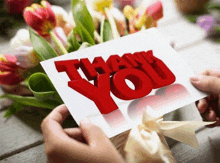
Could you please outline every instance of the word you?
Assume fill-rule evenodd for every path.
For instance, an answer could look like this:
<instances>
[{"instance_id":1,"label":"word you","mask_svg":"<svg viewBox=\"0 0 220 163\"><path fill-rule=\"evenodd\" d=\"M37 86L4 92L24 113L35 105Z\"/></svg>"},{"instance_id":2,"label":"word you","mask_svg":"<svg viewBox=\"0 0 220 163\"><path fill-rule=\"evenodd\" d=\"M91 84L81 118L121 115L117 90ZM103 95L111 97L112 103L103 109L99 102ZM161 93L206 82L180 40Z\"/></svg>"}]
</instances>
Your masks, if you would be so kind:
<instances>
[{"instance_id":1,"label":"word you","mask_svg":"<svg viewBox=\"0 0 220 163\"><path fill-rule=\"evenodd\" d=\"M175 80L175 76L170 70L164 63L163 61L155 57L152 50L146 52L144 51L132 53L126 53L121 57L117 55L112 55L108 58L106 63L102 57L95 57L92 63L87 58L58 61L55 61L55 65L58 72L66 72L71 81L68 82L68 86L91 100L95 103L99 110L103 114L107 114L119 108L110 95L110 91L118 98L124 100L131 100L143 97L147 95L154 89L166 86L172 84ZM135 88L131 89L126 83L126 79L131 81ZM80 67L88 80L82 78L78 70ZM94 85L88 81L94 80Z\"/></svg>"}]
</instances>

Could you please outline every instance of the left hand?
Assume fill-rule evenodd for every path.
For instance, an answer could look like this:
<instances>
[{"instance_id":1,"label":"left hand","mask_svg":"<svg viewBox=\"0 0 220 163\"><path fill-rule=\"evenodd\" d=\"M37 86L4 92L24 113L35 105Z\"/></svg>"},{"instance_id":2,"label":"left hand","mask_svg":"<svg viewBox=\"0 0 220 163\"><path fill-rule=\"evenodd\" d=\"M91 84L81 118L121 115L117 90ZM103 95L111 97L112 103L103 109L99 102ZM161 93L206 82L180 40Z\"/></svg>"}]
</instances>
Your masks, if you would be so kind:
<instances>
[{"instance_id":1,"label":"left hand","mask_svg":"<svg viewBox=\"0 0 220 163\"><path fill-rule=\"evenodd\" d=\"M41 125L42 130L45 142L45 149L48 161L53 163L76 162L89 162L93 163L114 162L114 163L125 162L122 158L108 138L100 128L92 124L90 121L86 120L81 121L80 128L63 129L61 125L69 113L67 107L64 105L60 105L51 112L43 121Z\"/></svg>"}]
</instances>

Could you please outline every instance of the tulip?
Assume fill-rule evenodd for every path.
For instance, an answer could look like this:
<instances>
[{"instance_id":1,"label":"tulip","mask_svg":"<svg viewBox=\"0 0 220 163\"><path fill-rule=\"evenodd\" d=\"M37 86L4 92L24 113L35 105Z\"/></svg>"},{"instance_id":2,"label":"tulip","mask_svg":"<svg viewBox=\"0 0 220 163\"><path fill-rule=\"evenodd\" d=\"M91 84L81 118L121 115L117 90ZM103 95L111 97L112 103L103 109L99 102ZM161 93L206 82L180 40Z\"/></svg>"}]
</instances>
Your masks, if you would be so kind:
<instances>
[{"instance_id":1,"label":"tulip","mask_svg":"<svg viewBox=\"0 0 220 163\"><path fill-rule=\"evenodd\" d=\"M135 2L135 0L117 0L119 4L120 8L124 9L122 8L127 5L134 6Z\"/></svg>"},{"instance_id":2,"label":"tulip","mask_svg":"<svg viewBox=\"0 0 220 163\"><path fill-rule=\"evenodd\" d=\"M66 35L67 35L72 31L74 26L75 26L75 23L73 19L72 13L71 11L71 16L61 7L60 6L52 5L52 9L55 14L56 20L56 26L61 27L62 27Z\"/></svg>"},{"instance_id":3,"label":"tulip","mask_svg":"<svg viewBox=\"0 0 220 163\"><path fill-rule=\"evenodd\" d=\"M42 2L41 0L41 5L37 4L33 4L29 7L26 7L24 11L24 18L27 24L32 27L32 28L38 32L38 34L39 34L43 36L48 36L49 34L49 30L52 30L56 25L56 21L55 14L52 9L50 4L49 3L49 2L43 0Z\"/></svg>"},{"instance_id":4,"label":"tulip","mask_svg":"<svg viewBox=\"0 0 220 163\"><path fill-rule=\"evenodd\" d=\"M24 8L31 4L31 0L4 0L6 10L7 10L9 14L22 14L23 10L24 10Z\"/></svg>"},{"instance_id":5,"label":"tulip","mask_svg":"<svg viewBox=\"0 0 220 163\"><path fill-rule=\"evenodd\" d=\"M120 37L118 33L116 24L113 16L110 10L111 9L113 4L113 0L95 0L93 4L93 8L97 11L101 13L106 14L107 17L111 26L112 31L113 35L114 40L115 39Z\"/></svg>"},{"instance_id":6,"label":"tulip","mask_svg":"<svg viewBox=\"0 0 220 163\"><path fill-rule=\"evenodd\" d=\"M17 58L15 56L9 55L0 55L0 84L9 85L14 85L18 84L23 80L22 76L23 72L24 68L23 70L20 66L18 66L16 62L17 62Z\"/></svg>"},{"instance_id":7,"label":"tulip","mask_svg":"<svg viewBox=\"0 0 220 163\"><path fill-rule=\"evenodd\" d=\"M19 29L16 34L10 41L10 46L14 49L15 49L21 46L31 46L31 43L30 39L29 32L27 29Z\"/></svg>"},{"instance_id":8,"label":"tulip","mask_svg":"<svg viewBox=\"0 0 220 163\"><path fill-rule=\"evenodd\" d=\"M205 16L200 16L197 20L197 24L206 31L207 35L207 36L211 36L216 34L219 33L220 33L220 19L218 18L216 18L210 15L203 15Z\"/></svg>"},{"instance_id":9,"label":"tulip","mask_svg":"<svg viewBox=\"0 0 220 163\"><path fill-rule=\"evenodd\" d=\"M111 10L111 12L113 16L116 23L117 28L120 34L121 35L123 36L125 31L127 27L126 22L126 20L122 12L118 9L114 7L112 7Z\"/></svg>"},{"instance_id":10,"label":"tulip","mask_svg":"<svg viewBox=\"0 0 220 163\"><path fill-rule=\"evenodd\" d=\"M53 39L57 46L63 54L68 53L67 51L60 40L57 38L53 31L56 25L56 18L51 6L50 3L44 0L42 0L41 3L41 5L37 4L32 4L31 7L26 7L23 14L26 22L29 25L36 31L37 31L39 35L46 37L46 36L50 35L52 39Z\"/></svg>"},{"instance_id":11,"label":"tulip","mask_svg":"<svg viewBox=\"0 0 220 163\"><path fill-rule=\"evenodd\" d=\"M105 13L105 8L109 8L109 10L112 6L113 2L113 0L95 0L93 6L96 11L100 12Z\"/></svg>"},{"instance_id":12,"label":"tulip","mask_svg":"<svg viewBox=\"0 0 220 163\"><path fill-rule=\"evenodd\" d=\"M125 6L124 10L123 11L126 17L128 18L129 22L129 27L130 33L133 33L138 31L142 29L154 27L158 26L157 25L157 21L161 18L163 17L163 9L162 4L160 1L156 1L158 2L152 4L149 6L140 6L138 10L134 10L131 6Z\"/></svg>"},{"instance_id":13,"label":"tulip","mask_svg":"<svg viewBox=\"0 0 220 163\"><path fill-rule=\"evenodd\" d=\"M10 41L10 46L14 49L13 56L14 54L17 58L18 63L19 61L19 66L26 68L31 68L37 66L39 63L39 59L36 54L31 45L29 33L30 32L26 29L20 29L16 34ZM53 30L55 34L63 44L66 48L67 46L67 38L65 34L63 29L60 27L55 27L54 30ZM48 38L45 38L51 45L53 49L55 49L56 52L61 55L62 53L50 37L46 37Z\"/></svg>"},{"instance_id":14,"label":"tulip","mask_svg":"<svg viewBox=\"0 0 220 163\"><path fill-rule=\"evenodd\" d=\"M16 48L14 52L14 55L17 59L18 65L21 67L26 68L30 68L34 67L38 65L40 61L32 47L26 46L21 46L17 48Z\"/></svg>"}]
</instances>

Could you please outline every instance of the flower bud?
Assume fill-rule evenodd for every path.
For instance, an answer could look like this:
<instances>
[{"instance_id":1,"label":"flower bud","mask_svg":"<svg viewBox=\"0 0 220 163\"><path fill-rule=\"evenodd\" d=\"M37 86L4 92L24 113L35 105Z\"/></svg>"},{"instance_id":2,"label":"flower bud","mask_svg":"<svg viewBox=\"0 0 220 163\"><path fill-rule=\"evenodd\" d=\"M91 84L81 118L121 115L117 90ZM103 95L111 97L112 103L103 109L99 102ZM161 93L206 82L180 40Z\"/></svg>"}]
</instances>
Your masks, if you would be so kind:
<instances>
[{"instance_id":1,"label":"flower bud","mask_svg":"<svg viewBox=\"0 0 220 163\"><path fill-rule=\"evenodd\" d=\"M15 85L19 83L23 80L22 78L22 74L20 74L22 71L21 67L18 66L16 62L17 62L17 58L15 56L9 55L0 55L0 84L9 85Z\"/></svg>"},{"instance_id":2,"label":"flower bud","mask_svg":"<svg viewBox=\"0 0 220 163\"><path fill-rule=\"evenodd\" d=\"M38 32L38 34L45 37L49 35L49 34L48 30L52 30L56 25L56 19L55 14L52 9L50 3L44 0L42 2L41 0L41 5L37 4L32 4L31 7L26 7L23 14L25 20L27 24L33 28L34 30Z\"/></svg>"}]
</instances>

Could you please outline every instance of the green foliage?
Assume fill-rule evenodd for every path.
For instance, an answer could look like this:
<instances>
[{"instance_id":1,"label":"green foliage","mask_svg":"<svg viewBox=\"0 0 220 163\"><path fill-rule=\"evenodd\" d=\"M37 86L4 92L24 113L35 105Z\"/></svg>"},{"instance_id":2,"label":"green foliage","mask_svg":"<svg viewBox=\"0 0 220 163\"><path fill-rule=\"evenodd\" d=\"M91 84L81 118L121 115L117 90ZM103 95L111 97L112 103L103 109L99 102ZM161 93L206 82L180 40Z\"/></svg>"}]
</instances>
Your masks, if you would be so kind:
<instances>
[{"instance_id":1,"label":"green foliage","mask_svg":"<svg viewBox=\"0 0 220 163\"><path fill-rule=\"evenodd\" d=\"M45 40L40 36L34 32L31 28L29 28L30 38L33 48L35 51L37 55L37 56L41 61L53 58L58 56L58 55L55 51L46 40Z\"/></svg>"},{"instance_id":2,"label":"green foliage","mask_svg":"<svg viewBox=\"0 0 220 163\"><path fill-rule=\"evenodd\" d=\"M92 45L95 45L94 37L93 39L92 37L86 29L87 28L83 28L85 27L81 24L80 20L79 22L78 20L76 24L78 25L73 29L74 33L75 34L79 34L82 40L82 42L87 42Z\"/></svg>"},{"instance_id":3,"label":"green foliage","mask_svg":"<svg viewBox=\"0 0 220 163\"><path fill-rule=\"evenodd\" d=\"M195 23L196 23L198 15L187 15L186 17L188 21Z\"/></svg>"},{"instance_id":4,"label":"green foliage","mask_svg":"<svg viewBox=\"0 0 220 163\"><path fill-rule=\"evenodd\" d=\"M208 9L215 10L219 10L220 12L220 5L218 4L213 3L209 3L207 7Z\"/></svg>"},{"instance_id":5,"label":"green foliage","mask_svg":"<svg viewBox=\"0 0 220 163\"><path fill-rule=\"evenodd\" d=\"M59 105L61 104L57 102L52 100L39 101L36 97L25 97L17 95L7 94L0 96L0 98L7 98L11 99L16 102L20 104L20 105L24 105L36 107L51 109L53 109Z\"/></svg>"},{"instance_id":6,"label":"green foliage","mask_svg":"<svg viewBox=\"0 0 220 163\"><path fill-rule=\"evenodd\" d=\"M101 33L100 31L101 35L101 42L105 42L113 39L113 35L111 26L109 21L104 19L103 19L101 23Z\"/></svg>"},{"instance_id":7,"label":"green foliage","mask_svg":"<svg viewBox=\"0 0 220 163\"><path fill-rule=\"evenodd\" d=\"M23 109L23 105L19 104L21 103L15 102L14 103L14 104L10 106L3 116L4 118L7 117L8 117L22 110Z\"/></svg>"},{"instance_id":8,"label":"green foliage","mask_svg":"<svg viewBox=\"0 0 220 163\"><path fill-rule=\"evenodd\" d=\"M68 49L67 50L69 53L75 51L79 49L81 45L80 44L77 40L73 32L74 31L72 31L69 36L68 39Z\"/></svg>"},{"instance_id":9,"label":"green foliage","mask_svg":"<svg viewBox=\"0 0 220 163\"><path fill-rule=\"evenodd\" d=\"M94 35L95 27L93 20L90 14L84 1L85 0L72 0L71 6L72 8L73 17L76 23L77 22L81 22L79 23L83 25L82 26L86 29L93 39L94 39Z\"/></svg>"},{"instance_id":10,"label":"green foliage","mask_svg":"<svg viewBox=\"0 0 220 163\"><path fill-rule=\"evenodd\" d=\"M46 74L42 73L35 73L29 77L28 84L29 89L30 89L35 96L39 101L44 101L49 99L57 101L61 104L63 103L63 102L56 91L56 90L53 85L49 78Z\"/></svg>"},{"instance_id":11,"label":"green foliage","mask_svg":"<svg viewBox=\"0 0 220 163\"><path fill-rule=\"evenodd\" d=\"M93 20L90 14L84 1L82 0L72 0L71 6L72 8L73 17L76 23L76 27L73 30L68 39L68 47L67 51L70 52L72 52L78 50L81 46L83 47L86 45L80 45L82 44L85 42L86 42L91 45L95 45L94 35L95 27ZM79 35L82 41L83 42L79 42L76 38L75 35Z\"/></svg>"}]
</instances>

